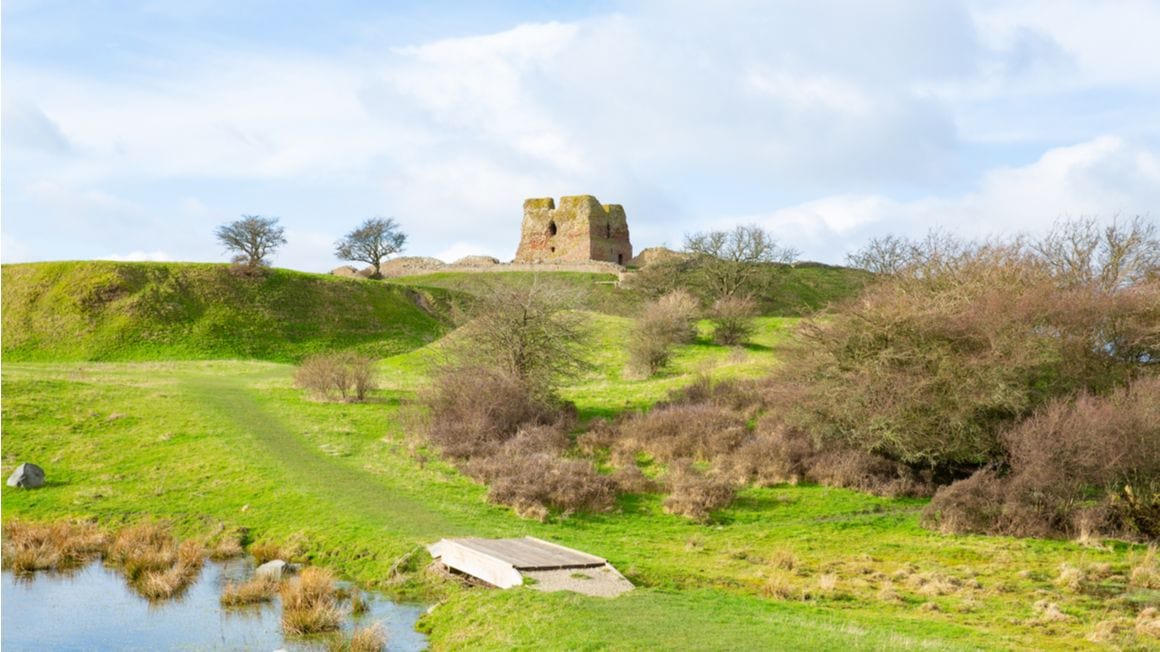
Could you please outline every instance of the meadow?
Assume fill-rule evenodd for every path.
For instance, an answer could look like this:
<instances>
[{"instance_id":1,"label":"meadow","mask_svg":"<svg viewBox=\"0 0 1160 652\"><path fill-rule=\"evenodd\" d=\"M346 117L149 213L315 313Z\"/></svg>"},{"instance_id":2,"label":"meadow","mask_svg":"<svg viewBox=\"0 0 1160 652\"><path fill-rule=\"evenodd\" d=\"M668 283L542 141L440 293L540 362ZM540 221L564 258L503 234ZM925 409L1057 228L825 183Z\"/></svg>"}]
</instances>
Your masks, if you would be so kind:
<instances>
[{"instance_id":1,"label":"meadow","mask_svg":"<svg viewBox=\"0 0 1160 652\"><path fill-rule=\"evenodd\" d=\"M613 512L527 520L486 501L486 489L441 460L417 435L415 400L441 342L423 335L408 349L380 361L380 387L366 403L321 403L293 386L294 365L273 360L139 359L140 349L116 362L48 361L31 354L6 355L3 367L3 472L26 460L40 464L48 472L49 485L37 492L3 488L3 520L93 519L110 528L145 521L165 521L181 536L206 538L241 531L248 546L276 544L298 557L395 597L438 605L421 623L435 649L1078 649L1103 645L1145 649L1148 639L1136 634L1136 613L1160 602L1160 592L1136 578L1160 570L1145 548L1112 541L1071 541L944 535L918 526L925 499L890 499L815 485L749 488L705 525L664 513L659 494L622 495ZM714 380L760 376L778 363L778 351L791 337L796 317L764 317L751 344L741 349L713 345L705 335L678 350L672 369L646 381L627 378L621 342L631 322L623 315L586 312L596 340L593 371L561 392L587 420L646 408L705 375ZM639 587L615 600L518 588L508 591L468 588L428 570L424 544L454 536L537 536L605 557Z\"/></svg>"}]
</instances>

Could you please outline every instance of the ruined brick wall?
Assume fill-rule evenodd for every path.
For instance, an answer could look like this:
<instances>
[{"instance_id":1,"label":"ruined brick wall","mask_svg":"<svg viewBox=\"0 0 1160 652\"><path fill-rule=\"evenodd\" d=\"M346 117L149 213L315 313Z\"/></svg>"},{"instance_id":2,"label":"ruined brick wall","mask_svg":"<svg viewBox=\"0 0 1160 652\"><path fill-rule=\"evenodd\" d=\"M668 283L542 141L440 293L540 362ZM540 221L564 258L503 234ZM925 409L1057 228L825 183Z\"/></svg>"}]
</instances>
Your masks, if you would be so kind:
<instances>
[{"instance_id":1,"label":"ruined brick wall","mask_svg":"<svg viewBox=\"0 0 1160 652\"><path fill-rule=\"evenodd\" d=\"M632 259L632 251L625 212L619 204L602 205L591 195L561 197L559 208L552 198L527 199L524 203L524 215L520 242L514 263L549 263L603 261L624 265Z\"/></svg>"}]
</instances>

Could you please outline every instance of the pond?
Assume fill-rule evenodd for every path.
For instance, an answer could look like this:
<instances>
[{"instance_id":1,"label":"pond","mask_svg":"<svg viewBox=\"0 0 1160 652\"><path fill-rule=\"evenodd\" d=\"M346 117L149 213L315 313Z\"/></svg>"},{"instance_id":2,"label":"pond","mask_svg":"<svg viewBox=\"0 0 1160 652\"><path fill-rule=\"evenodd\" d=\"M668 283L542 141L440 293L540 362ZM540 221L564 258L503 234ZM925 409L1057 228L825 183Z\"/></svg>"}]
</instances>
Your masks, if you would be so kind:
<instances>
[{"instance_id":1,"label":"pond","mask_svg":"<svg viewBox=\"0 0 1160 652\"><path fill-rule=\"evenodd\" d=\"M121 575L97 562L69 574L40 572L23 577L4 570L0 590L0 646L6 652L37 650L317 650L326 649L321 642L283 637L280 626L281 609L278 602L241 609L225 609L218 602L225 583L246 579L254 566L249 560L234 560L222 563L207 563L196 581L180 597L153 604L133 593ZM360 616L345 619L345 631L379 622L387 632L387 650L405 651L426 649L426 638L414 629L415 622L425 610L424 606L398 604L368 592L369 610Z\"/></svg>"}]
</instances>

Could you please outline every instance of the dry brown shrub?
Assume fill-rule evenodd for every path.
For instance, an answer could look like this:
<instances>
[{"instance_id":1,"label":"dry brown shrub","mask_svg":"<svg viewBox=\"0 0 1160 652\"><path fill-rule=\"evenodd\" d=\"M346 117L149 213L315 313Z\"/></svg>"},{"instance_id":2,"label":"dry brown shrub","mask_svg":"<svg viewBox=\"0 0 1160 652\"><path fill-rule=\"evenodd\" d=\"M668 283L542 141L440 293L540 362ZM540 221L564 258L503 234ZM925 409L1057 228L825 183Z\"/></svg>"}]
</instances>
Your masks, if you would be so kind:
<instances>
[{"instance_id":1,"label":"dry brown shrub","mask_svg":"<svg viewBox=\"0 0 1160 652\"><path fill-rule=\"evenodd\" d=\"M521 427L567 423L569 415L557 401L531 387L517 376L477 366L458 366L441 369L424 395L424 402L429 410L428 437L448 457L458 460L489 456L495 453L498 447L517 433Z\"/></svg>"},{"instance_id":2,"label":"dry brown shrub","mask_svg":"<svg viewBox=\"0 0 1160 652\"><path fill-rule=\"evenodd\" d=\"M221 605L231 607L250 605L265 602L269 602L278 591L278 581L269 576L252 577L247 582L237 583L231 582L227 583L220 598Z\"/></svg>"},{"instance_id":3,"label":"dry brown shrub","mask_svg":"<svg viewBox=\"0 0 1160 652\"><path fill-rule=\"evenodd\" d=\"M317 354L306 358L295 373L295 382L297 386L306 390L318 400L363 401L369 392L375 389L376 384L374 364L372 358L348 351Z\"/></svg>"},{"instance_id":4,"label":"dry brown shrub","mask_svg":"<svg viewBox=\"0 0 1160 652\"><path fill-rule=\"evenodd\" d=\"M605 419L597 419L588 425L588 430L577 437L576 444L579 451L590 456L612 449L619 436L618 426L615 422Z\"/></svg>"},{"instance_id":5,"label":"dry brown shrub","mask_svg":"<svg viewBox=\"0 0 1160 652\"><path fill-rule=\"evenodd\" d=\"M755 484L759 486L771 486L784 483L795 484L805 479L809 463L816 453L816 449L809 435L797 429L779 424L773 425L767 417L758 424L758 433L748 439L732 453L719 461L719 467L734 477L738 482Z\"/></svg>"},{"instance_id":6,"label":"dry brown shrub","mask_svg":"<svg viewBox=\"0 0 1160 652\"><path fill-rule=\"evenodd\" d=\"M206 552L204 547L199 541L187 540L178 545L175 561L172 566L166 569L151 569L140 571L131 584L137 593L149 600L159 600L168 599L183 592L197 577L203 565ZM144 565L134 567L140 568Z\"/></svg>"},{"instance_id":7,"label":"dry brown shrub","mask_svg":"<svg viewBox=\"0 0 1160 652\"><path fill-rule=\"evenodd\" d=\"M1129 578L1130 585L1141 589L1160 589L1160 563L1157 559L1157 550L1155 545L1150 545L1142 559L1133 565Z\"/></svg>"},{"instance_id":8,"label":"dry brown shrub","mask_svg":"<svg viewBox=\"0 0 1160 652\"><path fill-rule=\"evenodd\" d=\"M242 544L242 536L240 532L223 533L214 543L209 554L210 559L217 561L226 560L240 556L245 553Z\"/></svg>"},{"instance_id":9,"label":"dry brown shrub","mask_svg":"<svg viewBox=\"0 0 1160 652\"><path fill-rule=\"evenodd\" d=\"M710 461L733 452L748 435L747 423L743 416L728 408L709 404L676 404L655 407L647 413L625 420L620 427L622 435L616 443L617 447L626 452L645 451L659 460L669 462L680 459L691 459L699 461Z\"/></svg>"},{"instance_id":10,"label":"dry brown shrub","mask_svg":"<svg viewBox=\"0 0 1160 652\"><path fill-rule=\"evenodd\" d=\"M708 522L712 512L725 508L732 502L736 494L735 486L727 477L701 473L688 462L674 464L666 478L669 486L669 494L664 501L664 508L667 513L683 516L699 522Z\"/></svg>"},{"instance_id":11,"label":"dry brown shrub","mask_svg":"<svg viewBox=\"0 0 1160 652\"><path fill-rule=\"evenodd\" d=\"M1103 397L1084 393L1070 401L1056 401L1004 434L1003 439L1009 451L1010 471L1004 478L986 468L970 478L941 489L924 512L924 522L948 532L1000 533L1021 536L1086 536L1101 534L1153 538L1160 534L1160 377L1144 377Z\"/></svg>"},{"instance_id":12,"label":"dry brown shrub","mask_svg":"<svg viewBox=\"0 0 1160 652\"><path fill-rule=\"evenodd\" d=\"M327 570L316 567L308 567L292 580L282 584L280 590L283 611L282 618L283 631L290 635L304 635L338 630L343 615L338 607L333 574Z\"/></svg>"},{"instance_id":13,"label":"dry brown shrub","mask_svg":"<svg viewBox=\"0 0 1160 652\"><path fill-rule=\"evenodd\" d=\"M930 495L933 491L933 485L917 478L916 474L908 467L875 454L855 449L843 449L836 448L820 452L808 460L808 477L813 481L830 486L848 488L889 497Z\"/></svg>"},{"instance_id":14,"label":"dry brown shrub","mask_svg":"<svg viewBox=\"0 0 1160 652\"><path fill-rule=\"evenodd\" d=\"M671 358L674 346L694 341L696 334L695 322L698 305L696 298L682 290L675 290L655 300L647 303L634 323L628 337L629 368L633 373L645 377L651 376L667 366Z\"/></svg>"},{"instance_id":15,"label":"dry brown shrub","mask_svg":"<svg viewBox=\"0 0 1160 652\"><path fill-rule=\"evenodd\" d=\"M632 494L653 493L659 490L659 484L653 479L649 477L636 465L627 465L619 468L610 475L611 480L615 483L618 493Z\"/></svg>"},{"instance_id":16,"label":"dry brown shrub","mask_svg":"<svg viewBox=\"0 0 1160 652\"><path fill-rule=\"evenodd\" d=\"M615 503L616 485L610 477L599 474L589 461L565 459L547 454L538 454L515 460L495 460L506 468L491 481L488 494L489 501L514 507L523 516L544 519L551 508L567 514L580 511L593 512L608 511Z\"/></svg>"}]
</instances>

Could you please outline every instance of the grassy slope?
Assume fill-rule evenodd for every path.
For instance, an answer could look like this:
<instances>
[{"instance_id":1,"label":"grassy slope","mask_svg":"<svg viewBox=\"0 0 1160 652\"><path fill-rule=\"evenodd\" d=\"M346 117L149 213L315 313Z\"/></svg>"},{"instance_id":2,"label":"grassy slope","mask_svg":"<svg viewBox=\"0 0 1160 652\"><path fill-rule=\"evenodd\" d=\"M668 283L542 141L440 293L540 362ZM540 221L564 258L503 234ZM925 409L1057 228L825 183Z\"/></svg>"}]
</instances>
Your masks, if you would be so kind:
<instances>
[{"instance_id":1,"label":"grassy slope","mask_svg":"<svg viewBox=\"0 0 1160 652\"><path fill-rule=\"evenodd\" d=\"M128 263L95 261L3 265L3 349L5 361L32 360L115 360L253 358L291 362L315 351L339 348L356 348L381 357L414 349L439 337L446 329L437 311L418 307L446 304L448 291L416 289L273 268L260 278L237 277L224 265L177 263Z\"/></svg>"},{"instance_id":2,"label":"grassy slope","mask_svg":"<svg viewBox=\"0 0 1160 652\"><path fill-rule=\"evenodd\" d=\"M615 601L521 590L451 592L450 600L425 621L438 648L709 649L1070 648L1087 646L1083 636L1111 613L1158 600L1148 591L1117 598L1062 589L1053 583L1061 563L1109 563L1122 576L1134 553L1123 547L1087 550L1070 543L983 537L944 537L917 527L921 501L885 499L815 486L750 489L710 527L663 514L659 495L625 497L618 512L541 523L525 521L484 501L485 491L407 440L403 402L413 395L434 346L383 361L386 386L368 405L322 404L306 401L290 384L291 366L259 362L76 363L5 363L3 371L4 473L26 459L47 467L51 486L32 492L2 488L4 519L94 516L111 523L155 517L171 520L185 533L209 532L219 524L248 527L254 540L300 541L315 559L361 581L382 585L394 560L417 546L447 535L509 536L532 534L606 556L643 588ZM704 369L716 377L756 374L776 361L773 350L791 321L767 318L757 344L742 355L703 342L683 348L670 376L644 381L624 380L621 353L603 348L598 373L565 392L590 416L644 406ZM930 596L899 578L900 601L879 601L880 574L907 577L937 574L980 585ZM787 553L795 558L794 587L815 593L810 601L764 599L760 589L776 571L774 559ZM1040 626L1026 626L1035 600L1057 601L1071 620ZM597 337L613 343L628 323L620 317L596 316ZM835 574L838 586L831 592L817 592L821 576ZM415 591L432 584L420 573L407 585Z\"/></svg>"},{"instance_id":3,"label":"grassy slope","mask_svg":"<svg viewBox=\"0 0 1160 652\"><path fill-rule=\"evenodd\" d=\"M616 287L617 275L611 274L576 272L547 272L543 273L525 272L437 272L428 274L392 278L387 282L410 286L446 289L471 293L478 293L493 285L512 285L522 287L537 282L557 285L577 294L577 308L614 315L625 316L634 315L640 304L640 298L631 293L621 291Z\"/></svg>"}]
</instances>

